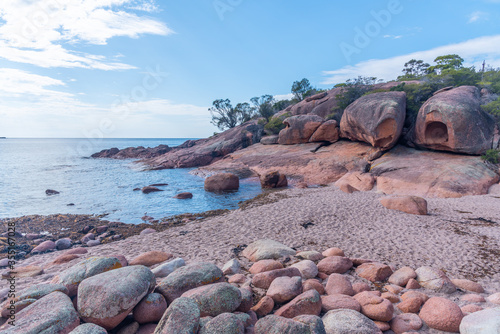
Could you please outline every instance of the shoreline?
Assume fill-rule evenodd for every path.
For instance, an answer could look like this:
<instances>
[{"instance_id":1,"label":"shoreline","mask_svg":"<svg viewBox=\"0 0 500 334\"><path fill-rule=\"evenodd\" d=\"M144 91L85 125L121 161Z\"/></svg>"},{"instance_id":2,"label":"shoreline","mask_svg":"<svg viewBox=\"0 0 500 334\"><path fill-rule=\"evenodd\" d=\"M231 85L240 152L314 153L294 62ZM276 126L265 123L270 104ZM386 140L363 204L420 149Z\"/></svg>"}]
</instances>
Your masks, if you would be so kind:
<instances>
[{"instance_id":1,"label":"shoreline","mask_svg":"<svg viewBox=\"0 0 500 334\"><path fill-rule=\"evenodd\" d=\"M87 248L89 254L65 264L48 266L54 259L65 252L59 251L32 256L19 262L17 266L38 265L44 268L44 274L38 277L21 279L18 286L48 282L54 274L90 256L124 255L129 260L147 251L166 251L189 262L208 261L221 266L235 256L240 259L238 250L256 240L267 238L281 242L299 251L340 247L350 258L365 258L382 262L396 267L407 266L416 267L429 266L444 270L450 277L471 279L483 285L488 292L500 291L500 257L498 253L500 246L500 199L487 195L445 199L429 198L429 216L417 216L385 209L377 199L382 195L372 191L347 194L332 186L318 188L300 189L295 188L272 192L249 201L243 207L189 223L170 226L161 232L144 235L134 235L126 239Z\"/></svg>"}]
</instances>

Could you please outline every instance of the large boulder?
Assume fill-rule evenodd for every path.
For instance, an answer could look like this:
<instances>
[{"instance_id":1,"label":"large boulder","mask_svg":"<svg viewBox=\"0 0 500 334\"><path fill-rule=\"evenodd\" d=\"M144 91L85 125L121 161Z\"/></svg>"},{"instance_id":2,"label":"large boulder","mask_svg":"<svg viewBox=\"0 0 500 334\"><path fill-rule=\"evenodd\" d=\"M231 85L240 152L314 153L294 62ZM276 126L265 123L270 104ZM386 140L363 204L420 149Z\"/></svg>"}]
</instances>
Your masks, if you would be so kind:
<instances>
[{"instance_id":1,"label":"large boulder","mask_svg":"<svg viewBox=\"0 0 500 334\"><path fill-rule=\"evenodd\" d=\"M231 173L221 173L219 174L213 175L206 178L204 184L204 190L211 192L234 191L239 189L239 177Z\"/></svg>"},{"instance_id":2,"label":"large boulder","mask_svg":"<svg viewBox=\"0 0 500 334\"><path fill-rule=\"evenodd\" d=\"M228 283L216 283L202 286L188 291L183 294L182 297L190 298L197 302L202 317L209 316L215 317L223 313L230 313L236 310L241 305L242 297L240 290Z\"/></svg>"},{"instance_id":3,"label":"large boulder","mask_svg":"<svg viewBox=\"0 0 500 334\"><path fill-rule=\"evenodd\" d=\"M459 329L461 334L477 334L496 333L500 333L500 308L493 308L475 312L470 314L464 317L461 321Z\"/></svg>"},{"instance_id":4,"label":"large boulder","mask_svg":"<svg viewBox=\"0 0 500 334\"><path fill-rule=\"evenodd\" d=\"M377 190L387 194L407 195L425 197L457 197L486 194L490 186L498 182L500 176L493 171L478 157L416 150L402 146L396 146L389 153L374 161L370 171L377 179Z\"/></svg>"},{"instance_id":5,"label":"large boulder","mask_svg":"<svg viewBox=\"0 0 500 334\"><path fill-rule=\"evenodd\" d=\"M416 279L419 284L424 288L432 290L443 293L452 293L456 291L456 287L446 275L443 271L430 267L424 266L420 267L415 271L417 275Z\"/></svg>"},{"instance_id":6,"label":"large boulder","mask_svg":"<svg viewBox=\"0 0 500 334\"><path fill-rule=\"evenodd\" d=\"M427 201L423 198L416 196L387 196L379 199L382 205L388 209L393 210L404 212L409 214L422 215L427 215Z\"/></svg>"},{"instance_id":7,"label":"large boulder","mask_svg":"<svg viewBox=\"0 0 500 334\"><path fill-rule=\"evenodd\" d=\"M78 311L85 322L90 322L98 325L108 330L115 328L133 309L148 293L154 289L156 283L154 275L146 266L130 266L106 272L86 279L81 282L78 289Z\"/></svg>"},{"instance_id":8,"label":"large boulder","mask_svg":"<svg viewBox=\"0 0 500 334\"><path fill-rule=\"evenodd\" d=\"M67 269L53 278L52 283L64 285L69 291L68 295L73 298L77 293L79 284L87 278L112 270L123 267L118 259L114 257L91 257Z\"/></svg>"},{"instance_id":9,"label":"large boulder","mask_svg":"<svg viewBox=\"0 0 500 334\"><path fill-rule=\"evenodd\" d=\"M464 316L459 306L453 302L445 298L437 297L432 297L423 306L419 314L420 318L431 328L447 332L458 332L460 324Z\"/></svg>"},{"instance_id":10,"label":"large boulder","mask_svg":"<svg viewBox=\"0 0 500 334\"><path fill-rule=\"evenodd\" d=\"M308 318L308 321L301 320L300 317L294 319L290 319L274 315L269 315L265 317L260 319L255 325L255 334L281 334L285 333L290 334L326 334L326 333L321 325L317 326L318 322L312 323Z\"/></svg>"},{"instance_id":11,"label":"large boulder","mask_svg":"<svg viewBox=\"0 0 500 334\"><path fill-rule=\"evenodd\" d=\"M287 127L279 132L279 145L288 145L304 143L308 143L311 137L324 121L324 119L316 115L300 115L286 118L283 123Z\"/></svg>"},{"instance_id":12,"label":"large boulder","mask_svg":"<svg viewBox=\"0 0 500 334\"><path fill-rule=\"evenodd\" d=\"M429 99L420 109L415 122L413 137L413 142L418 146L436 150L448 151L475 155L479 155L492 148L495 129L495 123L493 118L481 109L481 96L478 88L471 86L462 86L457 88L440 92Z\"/></svg>"},{"instance_id":13,"label":"large boulder","mask_svg":"<svg viewBox=\"0 0 500 334\"><path fill-rule=\"evenodd\" d=\"M200 329L199 334L245 334L245 324L238 315L230 313L223 313L210 320Z\"/></svg>"},{"instance_id":14,"label":"large boulder","mask_svg":"<svg viewBox=\"0 0 500 334\"><path fill-rule=\"evenodd\" d=\"M280 243L276 241L267 239L262 239L254 242L249 245L243 250L242 255L249 259L251 261L255 262L266 259L278 259L284 256L295 255L296 251L287 246Z\"/></svg>"},{"instance_id":15,"label":"large boulder","mask_svg":"<svg viewBox=\"0 0 500 334\"><path fill-rule=\"evenodd\" d=\"M269 188L280 188L287 187L288 183L286 175L282 174L281 174L277 171L272 171L260 176L261 187L264 189Z\"/></svg>"},{"instance_id":16,"label":"large boulder","mask_svg":"<svg viewBox=\"0 0 500 334\"><path fill-rule=\"evenodd\" d=\"M166 299L169 304L185 292L192 289L205 285L218 282L223 281L224 277L222 270L212 263L204 262L200 263L195 263L185 266L180 267L158 283L158 290Z\"/></svg>"},{"instance_id":17,"label":"large boulder","mask_svg":"<svg viewBox=\"0 0 500 334\"><path fill-rule=\"evenodd\" d=\"M76 311L70 298L62 292L56 291L45 296L17 313L15 317L15 326L11 326L8 322L0 327L0 332L6 334L27 334L50 333L69 333L80 324L80 319Z\"/></svg>"},{"instance_id":18,"label":"large boulder","mask_svg":"<svg viewBox=\"0 0 500 334\"><path fill-rule=\"evenodd\" d=\"M310 138L308 142L326 142L333 143L339 141L339 128L338 124L336 120L328 120L320 125Z\"/></svg>"},{"instance_id":19,"label":"large boulder","mask_svg":"<svg viewBox=\"0 0 500 334\"><path fill-rule=\"evenodd\" d=\"M167 310L164 314L157 327L156 326L155 334L170 334L174 333L179 334L192 334L198 332L200 320L200 311L197 303L193 299L181 297L177 299L172 303L169 306Z\"/></svg>"},{"instance_id":20,"label":"large boulder","mask_svg":"<svg viewBox=\"0 0 500 334\"><path fill-rule=\"evenodd\" d=\"M354 333L361 334L380 334L382 333L371 319L356 311L349 309L337 309L327 312L322 318L327 334L350 334Z\"/></svg>"},{"instance_id":21,"label":"large boulder","mask_svg":"<svg viewBox=\"0 0 500 334\"><path fill-rule=\"evenodd\" d=\"M322 300L319 294L316 290L309 290L301 294L296 297L288 303L280 308L275 312L275 315L284 317L288 318L292 318L296 317L300 315L313 315L318 316L321 312L322 304Z\"/></svg>"},{"instance_id":22,"label":"large boulder","mask_svg":"<svg viewBox=\"0 0 500 334\"><path fill-rule=\"evenodd\" d=\"M392 148L398 140L401 134L405 122L406 110L406 93L402 92L381 92L367 95L360 98L347 107L343 114L340 124L341 137L356 141L361 141L369 143L374 147L386 150Z\"/></svg>"}]
</instances>

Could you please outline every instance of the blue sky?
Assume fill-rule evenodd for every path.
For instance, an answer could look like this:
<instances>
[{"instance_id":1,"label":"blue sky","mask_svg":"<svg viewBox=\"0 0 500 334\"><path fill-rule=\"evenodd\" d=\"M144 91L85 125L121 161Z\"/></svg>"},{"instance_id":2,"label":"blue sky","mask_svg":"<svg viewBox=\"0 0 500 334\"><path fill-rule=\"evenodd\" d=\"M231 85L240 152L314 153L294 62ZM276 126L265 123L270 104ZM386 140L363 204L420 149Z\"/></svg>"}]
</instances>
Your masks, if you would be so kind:
<instances>
[{"instance_id":1,"label":"blue sky","mask_svg":"<svg viewBox=\"0 0 500 334\"><path fill-rule=\"evenodd\" d=\"M479 65L485 59L492 67L500 67L500 0L437 1L423 0L354 1L242 0L200 0L196 1L152 0L1 0L0 10L0 137L205 137L218 130L210 124L209 108L214 99L229 98L235 104L263 94L271 94L280 98L289 94L292 81L308 78L314 86L325 88L359 75L374 76L387 80L396 78L407 60L415 58L430 62L440 54L459 53L469 65Z\"/></svg>"}]
</instances>

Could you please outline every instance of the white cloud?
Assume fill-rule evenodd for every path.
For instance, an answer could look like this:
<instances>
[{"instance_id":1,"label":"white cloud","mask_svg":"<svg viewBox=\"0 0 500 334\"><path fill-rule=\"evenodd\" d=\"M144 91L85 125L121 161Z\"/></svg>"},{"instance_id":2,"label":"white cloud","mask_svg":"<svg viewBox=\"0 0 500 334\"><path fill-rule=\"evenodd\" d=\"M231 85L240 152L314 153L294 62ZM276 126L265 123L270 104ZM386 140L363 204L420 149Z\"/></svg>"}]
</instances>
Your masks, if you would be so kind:
<instances>
[{"instance_id":1,"label":"white cloud","mask_svg":"<svg viewBox=\"0 0 500 334\"><path fill-rule=\"evenodd\" d=\"M385 35L382 37L386 38L395 39L400 39L404 37L401 35Z\"/></svg>"},{"instance_id":2,"label":"white cloud","mask_svg":"<svg viewBox=\"0 0 500 334\"><path fill-rule=\"evenodd\" d=\"M415 52L386 59L373 59L361 62L352 66L346 66L337 70L325 71L322 73L326 77L322 84L329 85L345 82L346 80L360 76L373 76L385 80L391 80L395 79L400 75L405 63L412 59L423 60L431 64L435 58L442 55L453 54L457 54L464 58L466 66L477 66L478 68L484 59L488 65L495 67L500 67L500 35L496 35L477 38L460 43L447 45L428 50Z\"/></svg>"},{"instance_id":3,"label":"white cloud","mask_svg":"<svg viewBox=\"0 0 500 334\"><path fill-rule=\"evenodd\" d=\"M77 67L110 70L129 69L134 67L129 65L108 60L103 56L77 52L71 49L72 45L80 43L99 45L106 45L108 40L114 37L121 36L132 38L137 38L143 34L167 35L173 33L163 22L147 17L140 17L133 13L127 12L123 6L129 4L142 7L142 10L152 11L156 5L150 0L135 1L131 0L59 0L43 1L3 0L0 9L0 41L0 57L16 62L26 63L44 67Z\"/></svg>"},{"instance_id":4,"label":"white cloud","mask_svg":"<svg viewBox=\"0 0 500 334\"><path fill-rule=\"evenodd\" d=\"M287 94L279 95L274 95L274 99L277 101L286 100L290 100L294 98L294 95L291 93Z\"/></svg>"},{"instance_id":5,"label":"white cloud","mask_svg":"<svg viewBox=\"0 0 500 334\"><path fill-rule=\"evenodd\" d=\"M485 12L477 11L475 11L469 15L469 18L468 23L473 23L484 20L488 20L489 14Z\"/></svg>"},{"instance_id":6,"label":"white cloud","mask_svg":"<svg viewBox=\"0 0 500 334\"><path fill-rule=\"evenodd\" d=\"M38 75L16 69L4 68L0 68L0 96L17 97L27 94L39 96L68 96L68 94L61 92L48 89L45 87L56 86L62 86L66 85L62 81L45 76Z\"/></svg>"}]
</instances>

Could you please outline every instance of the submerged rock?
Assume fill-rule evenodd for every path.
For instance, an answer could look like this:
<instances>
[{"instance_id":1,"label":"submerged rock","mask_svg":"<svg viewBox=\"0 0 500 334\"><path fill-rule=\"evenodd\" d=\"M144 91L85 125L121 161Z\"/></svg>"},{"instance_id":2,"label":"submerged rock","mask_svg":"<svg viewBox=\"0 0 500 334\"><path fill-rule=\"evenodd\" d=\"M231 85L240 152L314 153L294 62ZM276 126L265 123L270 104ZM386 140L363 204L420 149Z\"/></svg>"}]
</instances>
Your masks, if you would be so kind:
<instances>
[{"instance_id":1,"label":"submerged rock","mask_svg":"<svg viewBox=\"0 0 500 334\"><path fill-rule=\"evenodd\" d=\"M204 187L205 191L214 192L231 191L239 189L239 177L231 173L221 173L206 178L205 180Z\"/></svg>"}]
</instances>

